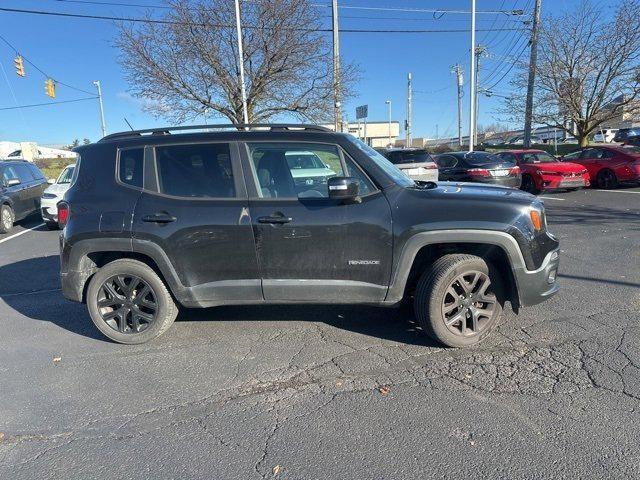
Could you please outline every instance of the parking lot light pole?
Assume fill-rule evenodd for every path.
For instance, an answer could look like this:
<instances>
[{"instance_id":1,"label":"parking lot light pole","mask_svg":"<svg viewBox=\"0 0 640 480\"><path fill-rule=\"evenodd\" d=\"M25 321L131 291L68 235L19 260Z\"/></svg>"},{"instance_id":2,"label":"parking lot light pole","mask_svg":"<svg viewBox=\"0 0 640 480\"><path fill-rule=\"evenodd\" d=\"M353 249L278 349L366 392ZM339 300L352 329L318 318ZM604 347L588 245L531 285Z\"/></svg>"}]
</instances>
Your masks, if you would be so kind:
<instances>
[{"instance_id":1,"label":"parking lot light pole","mask_svg":"<svg viewBox=\"0 0 640 480\"><path fill-rule=\"evenodd\" d=\"M107 135L105 121L103 104L101 86L100 81L95 81L92 83L96 86L97 90L99 103L101 123L102 136L104 137Z\"/></svg>"},{"instance_id":2,"label":"parking lot light pole","mask_svg":"<svg viewBox=\"0 0 640 480\"><path fill-rule=\"evenodd\" d=\"M474 137L476 118L475 102L476 92L476 54L475 56L476 48L475 30L476 28L476 0L471 0L471 43L470 56L471 60L470 65L470 113L469 136L469 152L473 152L474 148Z\"/></svg>"},{"instance_id":3,"label":"parking lot light pole","mask_svg":"<svg viewBox=\"0 0 640 480\"><path fill-rule=\"evenodd\" d=\"M388 142L390 146L392 142L392 127L391 106L391 100L386 100L385 103L388 107Z\"/></svg>"},{"instance_id":4,"label":"parking lot light pole","mask_svg":"<svg viewBox=\"0 0 640 480\"><path fill-rule=\"evenodd\" d=\"M242 35L239 0L235 0L235 8L236 24L238 47L239 69L241 92L243 115L243 122L245 125L249 123L248 114L245 83L244 70L243 47Z\"/></svg>"}]
</instances>

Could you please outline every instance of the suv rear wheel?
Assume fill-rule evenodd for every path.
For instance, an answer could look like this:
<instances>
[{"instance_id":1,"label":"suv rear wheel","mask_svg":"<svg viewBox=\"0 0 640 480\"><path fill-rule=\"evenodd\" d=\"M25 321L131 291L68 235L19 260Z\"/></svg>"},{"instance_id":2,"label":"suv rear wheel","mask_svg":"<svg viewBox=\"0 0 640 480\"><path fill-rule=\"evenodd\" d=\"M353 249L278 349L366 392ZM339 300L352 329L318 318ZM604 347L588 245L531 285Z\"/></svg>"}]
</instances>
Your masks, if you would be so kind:
<instances>
[{"instance_id":1,"label":"suv rear wheel","mask_svg":"<svg viewBox=\"0 0 640 480\"><path fill-rule=\"evenodd\" d=\"M0 206L0 234L8 233L12 229L14 221L14 213L12 209L9 205L4 204Z\"/></svg>"},{"instance_id":2,"label":"suv rear wheel","mask_svg":"<svg viewBox=\"0 0 640 480\"><path fill-rule=\"evenodd\" d=\"M149 341L165 332L174 321L177 315L177 307L171 295L163 282L153 269L139 261L131 259L119 259L105 265L91 279L87 292L87 304L90 315L97 328L106 336L116 342L127 344L141 344Z\"/></svg>"},{"instance_id":3,"label":"suv rear wheel","mask_svg":"<svg viewBox=\"0 0 640 480\"><path fill-rule=\"evenodd\" d=\"M501 315L503 299L501 292L500 276L490 264L480 257L464 254L452 254L443 256L436 260L430 269L424 272L417 285L414 303L415 313L419 324L428 335L450 347L463 347L479 343L495 327Z\"/></svg>"}]
</instances>

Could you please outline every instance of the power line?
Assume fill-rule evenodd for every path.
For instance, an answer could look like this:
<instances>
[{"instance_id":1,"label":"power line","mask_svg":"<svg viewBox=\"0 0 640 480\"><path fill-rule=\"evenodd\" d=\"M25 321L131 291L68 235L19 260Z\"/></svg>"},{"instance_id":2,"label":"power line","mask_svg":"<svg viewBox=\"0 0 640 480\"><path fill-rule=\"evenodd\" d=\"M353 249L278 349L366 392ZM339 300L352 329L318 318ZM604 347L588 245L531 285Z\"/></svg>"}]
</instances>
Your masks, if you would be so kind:
<instances>
[{"instance_id":1,"label":"power line","mask_svg":"<svg viewBox=\"0 0 640 480\"><path fill-rule=\"evenodd\" d=\"M27 108L45 106L77 102L90 100L94 100L98 98L96 95L92 97L88 97L76 99L61 101L50 102L35 104L24 105L9 107L4 107L0 108L0 111Z\"/></svg>"},{"instance_id":2,"label":"power line","mask_svg":"<svg viewBox=\"0 0 640 480\"><path fill-rule=\"evenodd\" d=\"M16 13L84 19L114 21L160 24L202 27L231 28L236 28L232 25L228 24L211 24L192 22L179 22L170 20L154 19L148 19L132 17L124 17L97 15L45 11L7 8L1 7L0 11ZM405 34L428 33L467 33L468 29L421 29L407 30L385 29L341 29L341 33L398 33ZM287 30L309 32L320 32L327 33L332 32L332 29L326 28L287 28ZM506 28L499 31L514 31L525 30L520 28ZM242 25L246 29L259 29L259 27L248 25ZM488 29L478 29L475 31L493 31Z\"/></svg>"},{"instance_id":3,"label":"power line","mask_svg":"<svg viewBox=\"0 0 640 480\"><path fill-rule=\"evenodd\" d=\"M348 5L341 4L338 8L348 10L382 11L415 13L450 14L468 14L472 12L467 10L455 9L435 9L391 7L375 7ZM100 6L115 6L139 8L164 9L171 10L172 6L153 4L125 3L112 1L84 0L50 0L60 3L65 3L82 4ZM489 14L498 15L502 14L512 16L518 16L523 13L519 10L505 10L500 9L496 10L479 10L475 12L478 14ZM310 5L317 8L330 8L331 4L319 4L315 3Z\"/></svg>"},{"instance_id":4,"label":"power line","mask_svg":"<svg viewBox=\"0 0 640 480\"><path fill-rule=\"evenodd\" d=\"M45 77L50 78L57 84L62 85L66 87L89 95L93 95L93 93L68 84L64 82L58 80L44 71L29 59L25 56L13 45L5 38L0 34L0 40L4 43L15 52L16 55L21 55L24 61L25 61Z\"/></svg>"},{"instance_id":5,"label":"power line","mask_svg":"<svg viewBox=\"0 0 640 480\"><path fill-rule=\"evenodd\" d=\"M500 78L489 87L485 88L485 90L489 90L489 91L496 87L511 71L515 66L517 63L517 59L519 59L529 45L528 41L524 45L524 47L519 53L507 70Z\"/></svg>"}]
</instances>

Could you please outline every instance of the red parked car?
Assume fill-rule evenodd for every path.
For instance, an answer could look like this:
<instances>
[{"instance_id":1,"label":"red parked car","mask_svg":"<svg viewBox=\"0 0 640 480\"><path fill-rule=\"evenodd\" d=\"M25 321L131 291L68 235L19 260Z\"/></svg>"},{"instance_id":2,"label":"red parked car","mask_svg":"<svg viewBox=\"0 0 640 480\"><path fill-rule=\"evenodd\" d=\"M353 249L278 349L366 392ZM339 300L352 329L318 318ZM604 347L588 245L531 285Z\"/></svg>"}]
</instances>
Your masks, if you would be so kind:
<instances>
[{"instance_id":1,"label":"red parked car","mask_svg":"<svg viewBox=\"0 0 640 480\"><path fill-rule=\"evenodd\" d=\"M568 154L563 157L563 161L568 161L580 164L588 170L592 184L596 185L599 188L606 189L615 188L620 182L640 182L640 147L631 145L625 145L621 146L616 145L612 146L604 146L590 147Z\"/></svg>"},{"instance_id":2,"label":"red parked car","mask_svg":"<svg viewBox=\"0 0 640 480\"><path fill-rule=\"evenodd\" d=\"M522 182L521 189L536 194L546 190L573 190L585 187L590 185L590 179L587 169L580 164L560 161L545 151L529 149L530 150L513 150L496 153L503 160L515 163L520 167L522 174Z\"/></svg>"}]
</instances>

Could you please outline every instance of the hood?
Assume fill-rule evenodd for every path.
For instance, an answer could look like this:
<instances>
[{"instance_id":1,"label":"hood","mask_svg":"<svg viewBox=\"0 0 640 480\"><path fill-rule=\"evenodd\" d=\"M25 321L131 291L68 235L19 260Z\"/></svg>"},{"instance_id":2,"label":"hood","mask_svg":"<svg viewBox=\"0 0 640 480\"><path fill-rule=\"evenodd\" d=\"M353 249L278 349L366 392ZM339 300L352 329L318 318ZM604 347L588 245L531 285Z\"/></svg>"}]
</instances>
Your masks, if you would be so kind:
<instances>
[{"instance_id":1,"label":"hood","mask_svg":"<svg viewBox=\"0 0 640 480\"><path fill-rule=\"evenodd\" d=\"M560 173L577 173L581 172L586 169L581 165L575 163L567 162L553 162L551 163L525 164L527 168L531 168L537 170L550 171Z\"/></svg>"},{"instance_id":2,"label":"hood","mask_svg":"<svg viewBox=\"0 0 640 480\"><path fill-rule=\"evenodd\" d=\"M431 195L474 201L475 200L483 200L512 202L524 204L530 204L538 199L533 195L518 189L498 185L482 183L460 182L442 182L438 181L436 187L428 190Z\"/></svg>"},{"instance_id":3,"label":"hood","mask_svg":"<svg viewBox=\"0 0 640 480\"><path fill-rule=\"evenodd\" d=\"M44 192L45 193L54 194L61 197L70 187L70 183L65 183L67 184L53 184L48 187Z\"/></svg>"}]
</instances>

